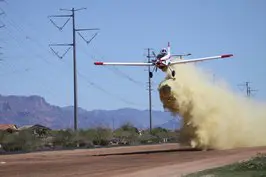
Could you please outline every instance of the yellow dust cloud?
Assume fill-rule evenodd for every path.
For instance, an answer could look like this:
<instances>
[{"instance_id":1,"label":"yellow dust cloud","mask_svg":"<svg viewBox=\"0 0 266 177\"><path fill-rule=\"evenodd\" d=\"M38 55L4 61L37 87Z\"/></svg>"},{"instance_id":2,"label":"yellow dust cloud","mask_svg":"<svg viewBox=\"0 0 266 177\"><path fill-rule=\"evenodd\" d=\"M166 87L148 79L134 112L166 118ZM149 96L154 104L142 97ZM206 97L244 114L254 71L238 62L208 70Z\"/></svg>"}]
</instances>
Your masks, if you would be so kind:
<instances>
[{"instance_id":1,"label":"yellow dust cloud","mask_svg":"<svg viewBox=\"0 0 266 177\"><path fill-rule=\"evenodd\" d=\"M160 84L158 88L161 101L166 109L170 110L173 114L177 114L181 116L184 124L181 130L181 139L183 143L188 143L193 147L205 149L224 149L240 147L257 146L266 145L266 108L265 104L255 102L248 98L235 94L222 82L214 84L208 74L204 72L192 64L182 64L184 65L171 66L176 72L175 80L171 78L171 74L167 72L167 77Z\"/></svg>"}]
</instances>

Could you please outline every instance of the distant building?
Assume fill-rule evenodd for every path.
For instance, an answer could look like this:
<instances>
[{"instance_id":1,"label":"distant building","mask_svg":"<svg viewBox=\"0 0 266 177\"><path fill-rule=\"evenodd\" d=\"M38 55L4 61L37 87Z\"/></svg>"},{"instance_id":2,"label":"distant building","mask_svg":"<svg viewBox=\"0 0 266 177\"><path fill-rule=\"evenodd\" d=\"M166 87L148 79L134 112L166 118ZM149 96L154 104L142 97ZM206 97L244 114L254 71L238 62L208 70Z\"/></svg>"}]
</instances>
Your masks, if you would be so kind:
<instances>
[{"instance_id":1,"label":"distant building","mask_svg":"<svg viewBox=\"0 0 266 177\"><path fill-rule=\"evenodd\" d=\"M17 126L14 124L0 124L0 131L5 131L11 133L19 131L18 130Z\"/></svg>"}]
</instances>

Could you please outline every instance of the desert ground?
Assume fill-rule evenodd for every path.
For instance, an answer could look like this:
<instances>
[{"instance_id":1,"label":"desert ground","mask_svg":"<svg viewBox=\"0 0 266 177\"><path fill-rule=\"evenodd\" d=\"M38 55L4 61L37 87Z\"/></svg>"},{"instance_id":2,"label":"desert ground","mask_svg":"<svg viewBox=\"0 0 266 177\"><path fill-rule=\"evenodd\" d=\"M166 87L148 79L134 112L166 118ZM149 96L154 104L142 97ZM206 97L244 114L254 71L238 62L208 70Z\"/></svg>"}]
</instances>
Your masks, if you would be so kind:
<instances>
[{"instance_id":1,"label":"desert ground","mask_svg":"<svg viewBox=\"0 0 266 177\"><path fill-rule=\"evenodd\" d=\"M152 145L129 147L122 147L80 150L53 151L47 152L39 152L23 154L9 155L0 155L0 172L1 176L16 177L44 177L79 176L83 177L88 176L92 177L111 176L163 176L167 177L180 176L197 171L220 166L247 159L259 153L266 153L266 147L262 147L242 148L226 150L217 150L201 151L181 146L177 144L164 144L160 145Z\"/></svg>"}]
</instances>

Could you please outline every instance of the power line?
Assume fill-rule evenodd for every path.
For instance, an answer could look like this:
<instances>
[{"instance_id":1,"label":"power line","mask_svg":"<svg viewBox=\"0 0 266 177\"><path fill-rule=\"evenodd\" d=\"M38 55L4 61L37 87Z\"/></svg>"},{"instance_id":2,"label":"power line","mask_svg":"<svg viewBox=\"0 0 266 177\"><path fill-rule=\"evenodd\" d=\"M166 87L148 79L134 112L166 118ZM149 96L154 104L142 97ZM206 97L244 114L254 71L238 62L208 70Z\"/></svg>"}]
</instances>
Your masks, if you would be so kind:
<instances>
[{"instance_id":1,"label":"power line","mask_svg":"<svg viewBox=\"0 0 266 177\"><path fill-rule=\"evenodd\" d=\"M54 54L58 57L61 58L62 58L67 54L64 54L68 52L66 52L62 55L59 55L52 47L51 52L45 49L44 45L41 44L38 40L33 38L33 37L28 35L23 28L23 27L16 23L10 18L10 23L13 27L17 29L18 32L23 33L23 35L27 36L29 40L33 42L41 49L42 49L50 54ZM90 84L92 87L97 89L108 95L113 96L113 98L114 98L129 105L135 105L139 106L140 105L132 102L133 101L127 100L119 96L109 92L101 87L95 83L94 83L87 79L89 78L85 78L81 76L81 79L85 79L82 81L84 81ZM9 74L18 73L25 71L27 71L30 69L24 69L22 70L17 70L11 73L8 73L0 74L0 76ZM49 60L41 55L38 57L42 59L48 64L50 64L50 66L54 66L49 61ZM83 41L84 39L87 41L84 41L88 44L95 38L98 33L95 33L90 40L86 40L83 36ZM14 38L18 43L18 44L22 44L23 42L17 39L13 36L10 37ZM86 52L87 56L88 55L90 54L85 50L81 50L81 52ZM20 46L18 46L22 49L23 49L22 46L24 47L24 45ZM136 83L139 81L135 81ZM30 28L33 29L33 27ZM68 50L70 50L69 47ZM56 52L58 54L55 54ZM141 85L140 82L139 85ZM66 26L65 24L64 26ZM12 23L14 24L11 24Z\"/></svg>"},{"instance_id":2,"label":"power line","mask_svg":"<svg viewBox=\"0 0 266 177\"><path fill-rule=\"evenodd\" d=\"M0 51L0 55L3 55L2 51L1 53ZM0 62L1 61L4 59L0 58ZM1 50L3 48L1 47L0 47Z\"/></svg>"},{"instance_id":3,"label":"power line","mask_svg":"<svg viewBox=\"0 0 266 177\"><path fill-rule=\"evenodd\" d=\"M142 82L135 79L134 79L130 76L124 72L123 72L118 68L114 66L110 67L107 67L107 69L108 69L114 73L115 74L126 79L131 82L137 85L141 88L144 88L142 87L146 84ZM91 55L86 51L88 50L84 50L84 47L83 50L80 51L87 55ZM97 61L94 56L91 56L91 59L96 62ZM100 54L97 51L95 52L98 54ZM102 60L104 60L102 56L101 59ZM91 37L94 38L94 37L95 36ZM83 47L82 45L81 47Z\"/></svg>"},{"instance_id":4,"label":"power line","mask_svg":"<svg viewBox=\"0 0 266 177\"><path fill-rule=\"evenodd\" d=\"M99 90L108 95L113 97L114 98L123 102L129 105L138 106L142 106L144 105L140 105L126 99L110 92L99 85L89 80L88 77L87 77L79 72L77 70L77 74L83 79L91 86Z\"/></svg>"},{"instance_id":5,"label":"power line","mask_svg":"<svg viewBox=\"0 0 266 177\"><path fill-rule=\"evenodd\" d=\"M17 31L23 35L25 35L27 39L36 44L35 46L37 46L44 51L52 55L55 54L56 51L51 50L51 51L46 50L44 45L41 44L41 42L31 36L23 29L23 25L16 23L9 15L10 26L14 27ZM88 80L88 78L85 79L85 78L81 76L81 79L86 82L91 86L96 89L126 104L136 106L140 106L140 105L124 98L116 94L114 94L108 91L99 85ZM9 34L17 43L19 48L23 49L24 51L28 51L24 49L25 45L22 45L24 42L11 34L12 32L7 28L6 28L10 34ZM22 72L27 72L33 68L24 68L26 69L16 70L12 71L8 73L0 73L0 76L4 76L12 74L19 74ZM42 59L48 64L50 64L50 66L54 66L47 58L42 56L43 55L36 56L38 55L33 55L36 57ZM98 33L94 34L91 38L90 40L86 40L79 31L79 36L81 35L83 40L85 40L86 44L88 44L96 37ZM124 73L124 77L128 77L129 80L141 86L141 82L134 80L128 76ZM113 68L118 71L117 73L118 75L120 71L120 75L121 77L123 73L116 68ZM60 55L57 53L59 55L56 55L57 57L62 58L67 54ZM83 53L83 51L88 54L87 50L82 50ZM31 30L35 28L31 26ZM59 31L61 31L64 29L62 28L63 29ZM67 25L62 25L65 26Z\"/></svg>"},{"instance_id":6,"label":"power line","mask_svg":"<svg viewBox=\"0 0 266 177\"><path fill-rule=\"evenodd\" d=\"M0 16L5 14L5 12L1 9L2 12L0 12ZM5 27L5 24L1 24L0 27L1 28Z\"/></svg>"},{"instance_id":7,"label":"power line","mask_svg":"<svg viewBox=\"0 0 266 177\"><path fill-rule=\"evenodd\" d=\"M79 72L79 70L77 70L77 73L79 77L89 85L94 88L106 94L107 95L112 97L128 105L136 106L141 107L145 106L144 105L137 103L133 102L129 100L124 97L122 97L119 95L115 94L111 92L107 89L103 89L105 88L99 85L99 84L94 82L89 79L89 77ZM68 67L70 66L68 65L64 65Z\"/></svg>"},{"instance_id":8,"label":"power line","mask_svg":"<svg viewBox=\"0 0 266 177\"><path fill-rule=\"evenodd\" d=\"M145 85L141 82L134 79L128 75L117 68L118 67L113 66L112 68L107 68L111 70L116 74L120 76L125 78L126 79L139 86L143 88L143 85Z\"/></svg>"},{"instance_id":9,"label":"power line","mask_svg":"<svg viewBox=\"0 0 266 177\"><path fill-rule=\"evenodd\" d=\"M4 0L0 0L0 2L5 2L3 3L9 4Z\"/></svg>"},{"instance_id":10,"label":"power line","mask_svg":"<svg viewBox=\"0 0 266 177\"><path fill-rule=\"evenodd\" d=\"M88 45L91 41L96 35L90 40L88 41L82 36L80 32L84 31L95 30L99 30L98 28L90 29L77 29L75 25L75 12L78 11L87 9L85 8L81 8L77 9L71 8L73 9L59 9L62 11L66 11L71 12L71 14L65 15L57 15L49 16L50 20L54 26L55 25L61 32L66 25L69 21L71 17L72 19L72 43L70 44L50 44L50 47L53 52L61 59L64 57L71 47L73 48L73 64L74 90L74 129L76 132L77 128L77 120L78 116L77 103L77 81L76 62L76 34L77 32ZM69 46L68 48L64 54L60 56L51 46ZM51 18L68 18L66 22L65 22L63 26L59 27Z\"/></svg>"},{"instance_id":11,"label":"power line","mask_svg":"<svg viewBox=\"0 0 266 177\"><path fill-rule=\"evenodd\" d=\"M11 27L13 27L19 31L19 32L23 32L22 28L18 27L18 26L13 20L9 19L8 23L10 24L8 25L4 25L7 26L5 29L8 33L7 34L13 39L17 42L19 48L28 52L28 50L24 48L25 46L23 41L18 39L15 35L12 35ZM4 73L0 73L0 77L4 77L9 76L15 74L19 74L28 72L34 70L34 69L27 67L23 69L13 69L12 71ZM3 63L8 66L12 69L13 68L15 68L13 64L7 62ZM7 16L3 9L1 7L0 9L3 13L0 14L0 15L4 15L3 14ZM51 89L47 88L45 90L51 94ZM38 58L38 56L36 55L32 55L34 56ZM43 59L46 61L48 61L45 58ZM43 58L41 55L40 58ZM1 49L3 48L1 47L0 47ZM19 45L22 44L24 45ZM26 37L28 37L27 35ZM0 60L1 62L1 58Z\"/></svg>"},{"instance_id":12,"label":"power line","mask_svg":"<svg viewBox=\"0 0 266 177\"><path fill-rule=\"evenodd\" d=\"M0 25L0 29L1 28L5 27L4 23L3 25ZM1 11L0 16L6 13L2 12ZM0 55L3 55L2 51L1 53L0 51ZM1 59L0 57L0 61L3 61L2 57ZM0 47L1 50L3 48L1 47ZM1 8L1 10L2 10L2 9Z\"/></svg>"},{"instance_id":13,"label":"power line","mask_svg":"<svg viewBox=\"0 0 266 177\"><path fill-rule=\"evenodd\" d=\"M125 73L121 71L121 70L114 66L110 67L107 67L107 69L109 69L111 71L115 74L126 79L131 82L137 85L142 88L144 87L142 86L146 85L140 81L133 79L132 77ZM97 61L99 60L95 60L92 56L92 60L96 62ZM103 61L103 58L102 59Z\"/></svg>"},{"instance_id":14,"label":"power line","mask_svg":"<svg viewBox=\"0 0 266 177\"><path fill-rule=\"evenodd\" d=\"M26 43L24 42L18 38L14 35L13 35L11 30L8 28L6 28L7 32L8 32L7 34L15 41L16 41L18 48L20 48L20 49L25 51L28 52L28 49L25 48L25 45L22 45ZM48 59L47 59L41 55L34 54L30 53L33 56L39 59L40 58L45 62L48 64L51 64ZM14 25L13 26L16 28Z\"/></svg>"},{"instance_id":15,"label":"power line","mask_svg":"<svg viewBox=\"0 0 266 177\"><path fill-rule=\"evenodd\" d=\"M118 69L117 67L113 66L111 67L107 67L107 69L108 69L117 75L124 78L133 83L137 85L142 88L144 87L142 86L146 85L140 81L133 79L132 77ZM92 58L92 60L96 61L96 60Z\"/></svg>"},{"instance_id":16,"label":"power line","mask_svg":"<svg viewBox=\"0 0 266 177\"><path fill-rule=\"evenodd\" d=\"M16 23L10 16L8 17L7 15L7 19L9 19L9 23L11 27L12 26L19 32L23 35L24 35L26 39L31 41L37 44L38 45L34 45L37 46L41 49L42 49L50 54L53 54L49 51L45 49L47 48L39 42L38 41L37 39L33 39L33 37L26 33L24 29L23 30L23 25L21 24ZM34 28L28 24L27 25L28 27L29 25L32 30ZM44 59L46 63L49 63L48 60ZM21 42L19 43L23 43L25 42ZM17 39L16 41L18 41Z\"/></svg>"}]
</instances>

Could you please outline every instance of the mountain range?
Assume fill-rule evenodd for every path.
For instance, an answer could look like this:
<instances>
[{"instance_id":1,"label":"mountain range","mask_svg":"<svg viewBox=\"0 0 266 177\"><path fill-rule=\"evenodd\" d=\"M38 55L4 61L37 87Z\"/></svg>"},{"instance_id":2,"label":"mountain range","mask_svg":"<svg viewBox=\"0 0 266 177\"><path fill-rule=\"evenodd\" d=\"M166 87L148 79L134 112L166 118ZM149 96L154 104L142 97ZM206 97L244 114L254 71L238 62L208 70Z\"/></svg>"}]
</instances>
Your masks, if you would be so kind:
<instances>
[{"instance_id":1,"label":"mountain range","mask_svg":"<svg viewBox=\"0 0 266 177\"><path fill-rule=\"evenodd\" d=\"M43 97L38 96L34 95L30 96L20 96L12 95L6 96L0 95L0 124L15 124L19 127L25 125L40 124L48 127L54 129L60 129L73 128L73 114L74 116L73 106L61 107L49 104ZM136 127L144 129L149 127L149 110L141 110L129 108L123 108L115 110L96 110L88 111L82 108L78 108L78 128L83 128L83 129L96 127L99 126L103 126L111 128L117 128L126 123L130 123ZM169 129L178 128L180 127L180 123L178 118L171 115L171 113L162 111L157 111L153 110L152 113L152 123L153 127L158 127L158 126Z\"/></svg>"}]
</instances>

